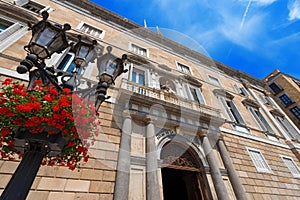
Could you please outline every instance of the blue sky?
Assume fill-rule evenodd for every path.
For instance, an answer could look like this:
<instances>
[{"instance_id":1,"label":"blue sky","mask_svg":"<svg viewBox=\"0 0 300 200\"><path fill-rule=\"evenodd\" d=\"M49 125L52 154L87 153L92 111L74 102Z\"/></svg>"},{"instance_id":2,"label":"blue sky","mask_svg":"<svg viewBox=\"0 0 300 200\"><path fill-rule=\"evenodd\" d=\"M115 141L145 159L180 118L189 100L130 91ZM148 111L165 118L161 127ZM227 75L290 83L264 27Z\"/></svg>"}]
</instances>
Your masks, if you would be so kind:
<instances>
[{"instance_id":1,"label":"blue sky","mask_svg":"<svg viewBox=\"0 0 300 200\"><path fill-rule=\"evenodd\" d=\"M156 31L157 25L164 36L193 48L218 61L235 69L240 70L260 79L271 73L276 68L283 72L300 79L300 0L187 0L183 1L177 0L113 0L108 1L100 0L91 0L94 2L134 22L143 26L145 21L150 30Z\"/></svg>"}]
</instances>

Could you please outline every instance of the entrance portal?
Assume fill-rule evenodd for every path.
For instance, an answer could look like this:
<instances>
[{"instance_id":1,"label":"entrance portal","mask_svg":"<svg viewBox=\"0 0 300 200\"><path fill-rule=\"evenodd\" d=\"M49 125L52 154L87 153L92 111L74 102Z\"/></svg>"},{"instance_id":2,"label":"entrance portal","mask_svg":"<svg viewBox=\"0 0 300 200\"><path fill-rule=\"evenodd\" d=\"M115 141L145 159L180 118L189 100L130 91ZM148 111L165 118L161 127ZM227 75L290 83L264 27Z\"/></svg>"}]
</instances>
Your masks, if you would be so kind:
<instances>
[{"instance_id":1,"label":"entrance portal","mask_svg":"<svg viewBox=\"0 0 300 200\"><path fill-rule=\"evenodd\" d=\"M198 186L197 176L197 172L181 170L179 169L166 168L162 168L163 186L163 190L164 200L202 200L202 199Z\"/></svg>"},{"instance_id":2,"label":"entrance portal","mask_svg":"<svg viewBox=\"0 0 300 200\"><path fill-rule=\"evenodd\" d=\"M191 147L185 146L186 145L175 141L172 141L165 144L162 148L161 152L160 157L163 161L161 171L162 175L163 191L164 200L208 200L212 198L204 168L200 159L196 152Z\"/></svg>"}]
</instances>

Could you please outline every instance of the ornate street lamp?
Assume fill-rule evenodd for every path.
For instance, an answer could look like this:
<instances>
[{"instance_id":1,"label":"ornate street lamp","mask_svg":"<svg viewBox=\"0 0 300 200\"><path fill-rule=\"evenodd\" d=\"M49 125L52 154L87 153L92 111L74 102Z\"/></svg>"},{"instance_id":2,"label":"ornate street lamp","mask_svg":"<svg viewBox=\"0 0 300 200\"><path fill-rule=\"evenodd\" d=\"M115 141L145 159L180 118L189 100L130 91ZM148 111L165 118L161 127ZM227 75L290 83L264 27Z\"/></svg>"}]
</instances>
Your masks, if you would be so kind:
<instances>
[{"instance_id":1,"label":"ornate street lamp","mask_svg":"<svg viewBox=\"0 0 300 200\"><path fill-rule=\"evenodd\" d=\"M54 25L46 20L49 16L47 12L42 12L43 20L30 27L32 31L32 37L28 45L25 46L25 49L28 53L26 59L20 62L20 64L17 68L17 72L23 74L29 72L29 81L28 90L33 89L35 80L42 80L44 85L53 84L59 93L65 88L71 89L71 91L81 93L78 87L80 83L77 79L77 74L82 68L86 67L88 63L97 57L95 49L96 42L80 36L78 43L72 46L72 49L75 53L75 61L76 69L74 73L68 74L61 77L61 83L57 80L60 74L56 74L52 68L46 66L44 60L51 57L52 53L60 53L69 46L66 36L66 31L71 29L70 25L66 24L64 26ZM15 134L16 149L21 148L20 151L24 151L25 154L13 176L1 196L0 200L7 200L16 199L21 200L26 198L31 186L38 171L42 161L45 156L54 156L60 150L56 148L61 148L68 143L61 137L55 137L39 136L36 138L23 131L20 131ZM92 96L96 95L95 105L98 110L102 102L107 99L106 94L107 89L115 80L118 76L125 72L124 67L124 62L127 56L124 54L121 59L111 55L112 47L107 48L108 53L98 58L99 84L85 90L85 94Z\"/></svg>"},{"instance_id":2,"label":"ornate street lamp","mask_svg":"<svg viewBox=\"0 0 300 200\"><path fill-rule=\"evenodd\" d=\"M98 75L99 81L98 85L96 89L96 93L97 95L95 105L98 112L98 110L102 102L111 97L108 96L106 96L107 90L107 89L110 85L115 83L115 79L123 73L125 73L129 70L124 70L124 63L127 59L127 55L123 54L121 59L116 57L115 56L111 54L112 48L113 47L108 46L107 49L107 53L100 57L98 62L97 62L99 74Z\"/></svg>"},{"instance_id":3,"label":"ornate street lamp","mask_svg":"<svg viewBox=\"0 0 300 200\"><path fill-rule=\"evenodd\" d=\"M72 49L75 53L75 57L74 61L75 65L75 70L72 74L68 74L63 76L62 79L63 86L72 90L73 91L80 83L80 82L77 78L77 74L87 66L89 62L93 61L97 56L97 52L95 50L95 46L97 45L97 41L96 40L92 40L86 37L81 37L83 36L78 35L78 42L74 45L73 43L71 46ZM67 79L67 80L64 79L68 78Z\"/></svg>"}]
</instances>

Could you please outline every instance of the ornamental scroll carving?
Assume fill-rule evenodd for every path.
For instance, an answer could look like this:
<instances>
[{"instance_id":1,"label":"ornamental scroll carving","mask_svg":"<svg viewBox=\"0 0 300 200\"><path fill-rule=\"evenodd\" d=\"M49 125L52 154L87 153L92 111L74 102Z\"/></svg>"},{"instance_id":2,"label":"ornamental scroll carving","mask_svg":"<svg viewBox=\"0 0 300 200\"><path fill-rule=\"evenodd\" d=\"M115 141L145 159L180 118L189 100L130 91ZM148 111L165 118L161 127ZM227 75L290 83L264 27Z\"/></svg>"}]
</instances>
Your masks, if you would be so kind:
<instances>
[{"instance_id":1,"label":"ornamental scroll carving","mask_svg":"<svg viewBox=\"0 0 300 200\"><path fill-rule=\"evenodd\" d=\"M197 166L191 161L184 157L170 156L169 156L165 158L164 157L163 164L175 165L178 166L187 167L191 167L196 168Z\"/></svg>"}]
</instances>

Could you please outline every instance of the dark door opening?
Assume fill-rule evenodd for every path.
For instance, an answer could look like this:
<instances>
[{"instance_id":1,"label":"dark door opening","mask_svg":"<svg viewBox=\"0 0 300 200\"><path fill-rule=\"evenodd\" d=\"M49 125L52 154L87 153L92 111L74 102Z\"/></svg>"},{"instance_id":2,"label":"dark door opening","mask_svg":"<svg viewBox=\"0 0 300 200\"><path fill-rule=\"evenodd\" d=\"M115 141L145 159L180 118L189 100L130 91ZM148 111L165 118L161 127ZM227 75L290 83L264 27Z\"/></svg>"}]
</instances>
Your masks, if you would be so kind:
<instances>
[{"instance_id":1,"label":"dark door opening","mask_svg":"<svg viewBox=\"0 0 300 200\"><path fill-rule=\"evenodd\" d=\"M197 176L197 172L191 171L187 171L178 169L168 168L162 168L163 191L164 199L165 200L202 200L201 194L198 185Z\"/></svg>"}]
</instances>

